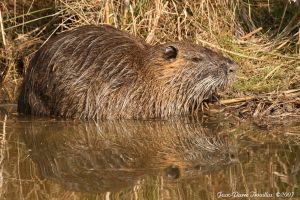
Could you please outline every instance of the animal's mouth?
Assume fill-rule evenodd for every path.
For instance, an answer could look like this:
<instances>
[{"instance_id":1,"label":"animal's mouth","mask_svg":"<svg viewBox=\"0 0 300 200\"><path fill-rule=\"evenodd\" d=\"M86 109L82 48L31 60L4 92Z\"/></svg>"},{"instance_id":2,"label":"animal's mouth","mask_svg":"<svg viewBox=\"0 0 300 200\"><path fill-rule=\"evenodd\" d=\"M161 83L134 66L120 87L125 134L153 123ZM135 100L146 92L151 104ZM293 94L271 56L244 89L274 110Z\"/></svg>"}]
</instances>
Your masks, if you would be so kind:
<instances>
[{"instance_id":1,"label":"animal's mouth","mask_svg":"<svg viewBox=\"0 0 300 200\"><path fill-rule=\"evenodd\" d=\"M209 77L202 79L202 80L199 85L196 86L197 90L196 90L198 95L195 95L193 101L191 101L191 109L196 111L199 107L203 110L205 108L209 109L209 105L211 104L215 104L219 101L221 97L225 95L232 84L234 76L230 77L223 77L225 76L217 77L213 77L209 76Z\"/></svg>"},{"instance_id":2,"label":"animal's mouth","mask_svg":"<svg viewBox=\"0 0 300 200\"><path fill-rule=\"evenodd\" d=\"M216 91L212 92L206 99L204 99L202 103L207 106L210 104L214 104L218 102L219 102L220 96L220 94Z\"/></svg>"},{"instance_id":3,"label":"animal's mouth","mask_svg":"<svg viewBox=\"0 0 300 200\"><path fill-rule=\"evenodd\" d=\"M208 103L212 104L218 102L219 102L220 98L226 94L226 93L232 84L233 82L233 77L232 79L228 79L225 81L218 82L220 83L214 86L216 87L211 88L210 92L208 94L204 99L203 102L208 104Z\"/></svg>"},{"instance_id":4,"label":"animal's mouth","mask_svg":"<svg viewBox=\"0 0 300 200\"><path fill-rule=\"evenodd\" d=\"M228 87L232 86L234 82L236 79L236 78L235 74L231 74L233 75L229 75L227 79L228 79L226 85L226 87Z\"/></svg>"},{"instance_id":5,"label":"animal's mouth","mask_svg":"<svg viewBox=\"0 0 300 200\"><path fill-rule=\"evenodd\" d=\"M213 93L205 100L203 101L209 103L214 103L219 101L220 95L216 92L214 93Z\"/></svg>"}]
</instances>

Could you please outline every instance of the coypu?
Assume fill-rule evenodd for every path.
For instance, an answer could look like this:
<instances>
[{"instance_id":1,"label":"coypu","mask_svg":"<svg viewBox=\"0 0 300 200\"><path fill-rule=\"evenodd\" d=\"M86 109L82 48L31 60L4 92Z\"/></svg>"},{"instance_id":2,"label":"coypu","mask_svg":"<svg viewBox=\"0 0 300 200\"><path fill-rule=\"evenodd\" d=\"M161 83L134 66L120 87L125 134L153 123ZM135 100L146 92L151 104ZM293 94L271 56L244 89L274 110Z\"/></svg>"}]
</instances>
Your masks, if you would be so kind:
<instances>
[{"instance_id":1,"label":"coypu","mask_svg":"<svg viewBox=\"0 0 300 200\"><path fill-rule=\"evenodd\" d=\"M174 115L188 115L197 110L203 101L211 97L218 89L223 89L233 80L236 68L235 63L222 55L204 47L188 42L173 42L151 46L143 41L113 27L108 25L99 26L85 26L60 34L46 42L37 52L31 61L23 82L18 103L18 111L25 114L58 116L69 118L99 119L106 118L164 118Z\"/></svg>"}]
</instances>

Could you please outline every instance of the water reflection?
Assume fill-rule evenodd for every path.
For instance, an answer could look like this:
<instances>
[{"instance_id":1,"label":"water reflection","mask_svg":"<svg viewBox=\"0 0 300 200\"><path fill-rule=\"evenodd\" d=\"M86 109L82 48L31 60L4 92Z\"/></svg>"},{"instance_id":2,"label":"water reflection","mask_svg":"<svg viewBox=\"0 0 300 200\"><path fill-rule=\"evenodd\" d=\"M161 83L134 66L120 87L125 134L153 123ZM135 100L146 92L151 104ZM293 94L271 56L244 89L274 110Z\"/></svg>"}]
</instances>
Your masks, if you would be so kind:
<instances>
[{"instance_id":1,"label":"water reflection","mask_svg":"<svg viewBox=\"0 0 300 200\"><path fill-rule=\"evenodd\" d=\"M37 118L27 119L16 117L13 111L4 112L9 114L6 122L4 116L0 114L1 145L0 152L0 199L126 199L221 199L217 195L256 195L272 195L272 198L267 197L263 199L288 199L283 196L292 194L294 199L300 198L300 122L288 123L284 126L262 129L248 122L237 125L234 120L224 120L223 116L201 120L197 119L188 119L169 121L110 121L99 123L73 122ZM222 199L261 199L253 196L248 198L234 197L227 197Z\"/></svg>"},{"instance_id":2,"label":"water reflection","mask_svg":"<svg viewBox=\"0 0 300 200\"><path fill-rule=\"evenodd\" d=\"M132 188L148 177L160 177L165 181L173 181L177 179L190 179L206 173L220 169L237 161L237 148L233 139L227 134L221 132L217 127L208 129L201 126L198 120L152 121L107 121L99 123L54 121L45 123L37 121L30 122L26 127L23 136L31 157L36 164L42 176L60 184L69 190L88 192L108 192L119 191L126 188Z\"/></svg>"}]
</instances>

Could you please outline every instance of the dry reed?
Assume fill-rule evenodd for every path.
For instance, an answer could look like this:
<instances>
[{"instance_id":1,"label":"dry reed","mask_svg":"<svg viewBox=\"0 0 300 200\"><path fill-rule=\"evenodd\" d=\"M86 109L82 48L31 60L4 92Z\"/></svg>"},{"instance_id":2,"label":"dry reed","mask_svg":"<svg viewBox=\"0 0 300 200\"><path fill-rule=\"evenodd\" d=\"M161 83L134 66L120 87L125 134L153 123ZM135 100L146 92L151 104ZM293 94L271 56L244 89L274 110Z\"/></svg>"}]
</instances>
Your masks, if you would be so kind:
<instances>
[{"instance_id":1,"label":"dry reed","mask_svg":"<svg viewBox=\"0 0 300 200\"><path fill-rule=\"evenodd\" d=\"M151 44L175 40L190 40L221 51L233 58L240 66L237 76L237 80L231 92L225 95L225 98L236 98L277 91L296 89L300 87L299 64L300 66L299 45L300 6L298 2L282 0L277 1L261 0L236 0L232 1L226 0L217 0L209 1L205 0L175 1L157 0L153 1L145 0L140 1L134 0L93 0L89 1L83 0L64 0L36 2L32 0L22 1L6 0L2 5L3 26L2 31L2 45L0 49L0 74L2 85L9 85L7 90L18 86L28 63L28 59L37 48L52 35L82 25L107 23L143 38ZM17 97L17 92L13 92L11 96L12 102Z\"/></svg>"}]
</instances>

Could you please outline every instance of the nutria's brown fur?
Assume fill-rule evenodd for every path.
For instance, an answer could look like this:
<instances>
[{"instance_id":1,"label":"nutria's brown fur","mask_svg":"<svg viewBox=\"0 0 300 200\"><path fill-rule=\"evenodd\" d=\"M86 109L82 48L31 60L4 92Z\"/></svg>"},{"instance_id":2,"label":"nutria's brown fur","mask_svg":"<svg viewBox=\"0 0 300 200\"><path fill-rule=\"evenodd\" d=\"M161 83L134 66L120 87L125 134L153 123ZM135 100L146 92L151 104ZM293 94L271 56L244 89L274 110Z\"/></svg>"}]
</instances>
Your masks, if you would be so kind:
<instances>
[{"instance_id":1,"label":"nutria's brown fur","mask_svg":"<svg viewBox=\"0 0 300 200\"><path fill-rule=\"evenodd\" d=\"M173 115L191 114L200 105L202 101L210 97L217 89L223 88L234 78L235 65L231 60L215 52L201 46L188 42L175 42L152 46L126 33L107 25L99 26L84 26L68 32L63 33L51 39L42 46L32 59L27 73L24 79L18 104L18 109L20 113L39 115L50 115L66 117L91 119L110 118L163 118Z\"/></svg>"}]
</instances>

